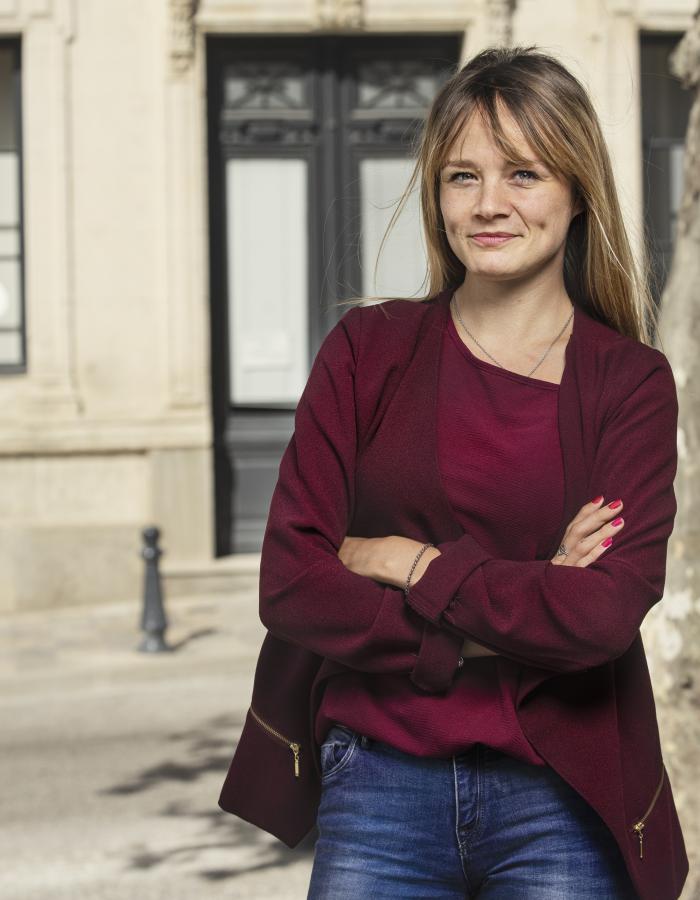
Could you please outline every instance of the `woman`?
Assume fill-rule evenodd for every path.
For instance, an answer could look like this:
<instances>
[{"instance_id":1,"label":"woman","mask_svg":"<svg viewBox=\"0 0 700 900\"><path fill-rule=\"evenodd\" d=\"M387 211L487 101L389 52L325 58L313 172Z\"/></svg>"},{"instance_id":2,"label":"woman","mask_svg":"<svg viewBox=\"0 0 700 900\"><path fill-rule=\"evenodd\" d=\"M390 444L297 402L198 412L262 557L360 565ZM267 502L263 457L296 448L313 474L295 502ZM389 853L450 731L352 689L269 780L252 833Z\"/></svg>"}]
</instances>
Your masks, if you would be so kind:
<instances>
[{"instance_id":1,"label":"woman","mask_svg":"<svg viewBox=\"0 0 700 900\"><path fill-rule=\"evenodd\" d=\"M479 54L441 88L428 117L411 186L419 175L430 279L428 297L351 308L323 341L297 409L294 434L281 462L261 555L260 616L268 631L257 665L251 707L218 803L294 846L316 821L318 829L309 899L358 897L603 898L677 899L687 873L687 859L661 749L639 626L663 593L667 544L675 516L677 400L673 375L665 355L652 346L645 316L654 310L630 253L600 125L584 88L560 63L533 48L495 49Z\"/></svg>"}]
</instances>

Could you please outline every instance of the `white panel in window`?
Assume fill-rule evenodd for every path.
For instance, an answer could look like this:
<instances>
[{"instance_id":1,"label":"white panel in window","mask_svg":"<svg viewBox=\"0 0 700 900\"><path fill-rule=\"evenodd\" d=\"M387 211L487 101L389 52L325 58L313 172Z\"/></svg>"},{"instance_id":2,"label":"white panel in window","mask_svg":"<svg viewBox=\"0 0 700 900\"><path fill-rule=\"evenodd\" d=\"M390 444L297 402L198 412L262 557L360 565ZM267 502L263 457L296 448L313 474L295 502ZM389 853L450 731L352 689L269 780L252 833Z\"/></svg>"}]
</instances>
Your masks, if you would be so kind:
<instances>
[{"instance_id":1,"label":"white panel in window","mask_svg":"<svg viewBox=\"0 0 700 900\"><path fill-rule=\"evenodd\" d=\"M20 251L19 228L6 227L0 226L0 257L19 257Z\"/></svg>"},{"instance_id":2,"label":"white panel in window","mask_svg":"<svg viewBox=\"0 0 700 900\"><path fill-rule=\"evenodd\" d=\"M18 332L4 332L0 331L0 365L14 365L22 362L22 351L20 335Z\"/></svg>"},{"instance_id":3,"label":"white panel in window","mask_svg":"<svg viewBox=\"0 0 700 900\"><path fill-rule=\"evenodd\" d=\"M19 161L17 152L0 151L0 226L14 226L18 224L19 204L18 198L19 176Z\"/></svg>"},{"instance_id":4,"label":"white panel in window","mask_svg":"<svg viewBox=\"0 0 700 900\"><path fill-rule=\"evenodd\" d=\"M308 377L308 246L307 163L299 159L233 159L226 162L226 196L230 379L230 397L233 404L278 403L296 403Z\"/></svg>"},{"instance_id":5,"label":"white panel in window","mask_svg":"<svg viewBox=\"0 0 700 900\"><path fill-rule=\"evenodd\" d=\"M18 328L20 324L20 283L19 262L15 260L0 260L0 327Z\"/></svg>"},{"instance_id":6,"label":"white panel in window","mask_svg":"<svg viewBox=\"0 0 700 900\"><path fill-rule=\"evenodd\" d=\"M383 159L367 158L360 161L361 231L362 290L364 294L395 297L410 297L419 294L426 273L427 259L420 225L418 188L413 191L382 249L375 283L375 266L380 245L387 226L409 181L414 162L409 158L395 158Z\"/></svg>"}]
</instances>

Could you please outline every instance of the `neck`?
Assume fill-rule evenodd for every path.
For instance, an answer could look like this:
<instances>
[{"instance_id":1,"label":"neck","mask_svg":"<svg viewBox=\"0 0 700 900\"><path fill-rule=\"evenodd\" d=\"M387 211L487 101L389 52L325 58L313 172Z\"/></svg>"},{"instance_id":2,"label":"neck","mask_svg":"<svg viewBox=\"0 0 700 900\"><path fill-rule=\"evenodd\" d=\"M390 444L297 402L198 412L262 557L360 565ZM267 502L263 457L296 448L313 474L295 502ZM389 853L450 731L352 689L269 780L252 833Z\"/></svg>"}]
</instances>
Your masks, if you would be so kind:
<instances>
[{"instance_id":1,"label":"neck","mask_svg":"<svg viewBox=\"0 0 700 900\"><path fill-rule=\"evenodd\" d=\"M543 342L549 342L565 323L572 311L572 303L562 283L558 286L548 285L546 291L535 285L516 287L513 282L490 282L467 276L462 285L456 290L453 302L457 307L466 326L481 340L495 346L513 345L530 346ZM569 327L561 337L566 341L571 326L569 322Z\"/></svg>"}]
</instances>

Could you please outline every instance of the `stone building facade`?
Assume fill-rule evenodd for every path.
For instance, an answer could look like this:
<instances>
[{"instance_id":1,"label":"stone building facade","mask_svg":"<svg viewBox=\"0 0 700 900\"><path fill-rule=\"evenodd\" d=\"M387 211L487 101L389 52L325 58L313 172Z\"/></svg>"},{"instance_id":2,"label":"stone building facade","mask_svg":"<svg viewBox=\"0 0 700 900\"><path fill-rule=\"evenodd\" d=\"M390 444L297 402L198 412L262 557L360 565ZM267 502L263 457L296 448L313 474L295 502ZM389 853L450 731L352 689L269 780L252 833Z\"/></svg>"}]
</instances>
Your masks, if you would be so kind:
<instances>
[{"instance_id":1,"label":"stone building facade","mask_svg":"<svg viewBox=\"0 0 700 900\"><path fill-rule=\"evenodd\" d=\"M653 146L662 180L650 197L643 136L643 58L657 42L673 43L690 24L695 0L433 0L110 0L0 0L0 611L128 599L140 593L140 530L151 523L161 528L167 590L178 592L224 586L239 572L254 572L265 513L281 449L290 433L294 402L322 336L333 321L327 314L345 270L326 254L325 223L345 177L369 184L401 180L400 131L418 116L424 98L405 113L406 78L432 91L441 74L424 68L421 47L447 67L494 43L536 44L560 57L587 84L602 117L631 233L639 244L649 221L672 218L682 109ZM349 143L324 130L336 121L327 108L320 118L304 93L310 84L322 99L341 55L355 79L356 106L343 107L344 78L335 79ZM379 221L361 196L347 217L364 216L367 263ZM391 77L395 65L405 79L390 96L377 81ZM273 75L286 91L275 113ZM287 241L288 258L275 265L275 250ZM303 273L294 268L302 251L309 257ZM268 84L265 104L254 99L252 84L259 93ZM311 74L303 66L310 58L322 60ZM343 243L343 227L336 222L333 240ZM318 277L332 265L336 281ZM262 233L273 245L258 251Z\"/></svg>"}]
</instances>

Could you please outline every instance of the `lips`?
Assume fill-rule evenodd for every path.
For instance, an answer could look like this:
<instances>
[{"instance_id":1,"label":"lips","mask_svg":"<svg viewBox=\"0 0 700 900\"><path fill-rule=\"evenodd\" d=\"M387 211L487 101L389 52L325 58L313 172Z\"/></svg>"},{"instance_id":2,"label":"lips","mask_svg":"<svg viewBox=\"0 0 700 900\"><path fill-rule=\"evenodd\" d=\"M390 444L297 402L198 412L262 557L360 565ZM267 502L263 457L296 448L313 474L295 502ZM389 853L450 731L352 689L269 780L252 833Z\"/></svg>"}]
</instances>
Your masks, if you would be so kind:
<instances>
[{"instance_id":1,"label":"lips","mask_svg":"<svg viewBox=\"0 0 700 900\"><path fill-rule=\"evenodd\" d=\"M473 235L473 239L484 246L496 246L502 244L516 236L508 233L480 233Z\"/></svg>"}]
</instances>

